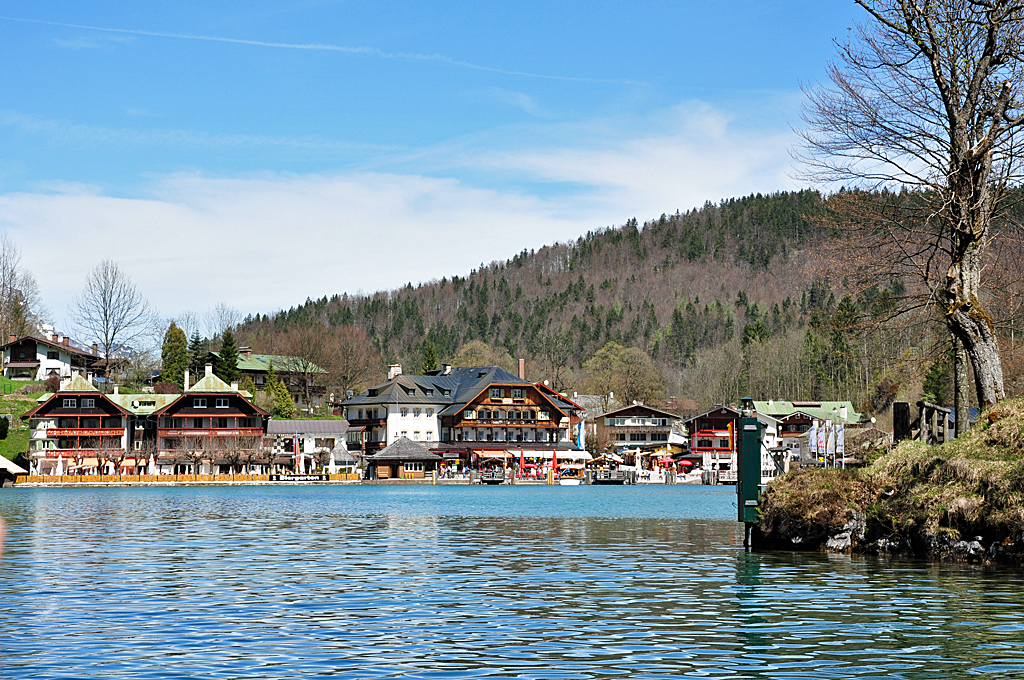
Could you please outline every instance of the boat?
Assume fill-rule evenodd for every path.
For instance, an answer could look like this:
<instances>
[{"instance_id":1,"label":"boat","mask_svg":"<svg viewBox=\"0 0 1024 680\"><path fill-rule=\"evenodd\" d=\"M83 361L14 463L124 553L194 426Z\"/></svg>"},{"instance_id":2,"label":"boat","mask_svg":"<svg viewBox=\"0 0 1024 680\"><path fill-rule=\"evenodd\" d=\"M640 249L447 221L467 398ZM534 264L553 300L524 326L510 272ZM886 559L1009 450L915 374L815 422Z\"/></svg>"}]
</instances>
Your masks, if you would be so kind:
<instances>
[{"instance_id":1,"label":"boat","mask_svg":"<svg viewBox=\"0 0 1024 680\"><path fill-rule=\"evenodd\" d=\"M584 465L569 464L562 467L559 476L558 483L562 486L577 486L582 484L584 477Z\"/></svg>"}]
</instances>

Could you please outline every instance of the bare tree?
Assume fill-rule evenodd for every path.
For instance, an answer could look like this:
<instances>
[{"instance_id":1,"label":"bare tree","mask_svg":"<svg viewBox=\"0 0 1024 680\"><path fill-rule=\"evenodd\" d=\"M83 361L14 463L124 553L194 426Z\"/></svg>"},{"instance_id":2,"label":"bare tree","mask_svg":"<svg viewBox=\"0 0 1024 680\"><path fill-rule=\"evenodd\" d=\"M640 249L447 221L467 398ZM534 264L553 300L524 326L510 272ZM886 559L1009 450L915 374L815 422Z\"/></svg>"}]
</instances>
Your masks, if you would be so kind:
<instances>
[{"instance_id":1,"label":"bare tree","mask_svg":"<svg viewBox=\"0 0 1024 680\"><path fill-rule=\"evenodd\" d=\"M299 386L306 409L311 412L313 394L324 393L324 387L329 377L329 373L324 367L331 362L329 336L330 330L318 324L309 324L295 327L288 331L285 347L289 358L278 367L282 373L287 373L299 382Z\"/></svg>"},{"instance_id":2,"label":"bare tree","mask_svg":"<svg viewBox=\"0 0 1024 680\"><path fill-rule=\"evenodd\" d=\"M158 324L157 320L148 303L126 273L113 260L104 260L93 269L87 277L82 294L74 301L70 312L81 332L89 339L97 342L102 349L108 375L114 366L124 362L130 354L128 348L131 344L150 339Z\"/></svg>"},{"instance_id":3,"label":"bare tree","mask_svg":"<svg viewBox=\"0 0 1024 680\"><path fill-rule=\"evenodd\" d=\"M1008 186L1021 178L1022 74L1024 67L1024 6L1015 0L933 0L924 4L908 0L856 0L868 13L870 22L857 26L853 39L839 45L839 61L829 66L830 86L807 90L802 153L812 179L871 190L846 194L858 222L853 228L870 260L865 259L867 273L916 277L931 302L940 308L947 328L963 351L957 353L957 376L966 376L965 359L973 366L978 403L986 407L1005 397L998 341L992 320L982 303L982 270L993 224L1005 211ZM966 407L966 389L957 391L957 407ZM958 429L968 420L958 418Z\"/></svg>"},{"instance_id":4,"label":"bare tree","mask_svg":"<svg viewBox=\"0 0 1024 680\"><path fill-rule=\"evenodd\" d=\"M40 301L38 286L31 274L22 268L20 251L7 233L0 233L0 332L5 341L9 335L26 336L31 330L30 318L33 313L41 317L45 314Z\"/></svg>"},{"instance_id":5,"label":"bare tree","mask_svg":"<svg viewBox=\"0 0 1024 680\"><path fill-rule=\"evenodd\" d=\"M344 395L348 389L358 393L364 388L383 378L383 369L381 359L366 331L350 326L333 329L329 337L329 359L324 366L330 373L331 385L338 390L339 395Z\"/></svg>"},{"instance_id":6,"label":"bare tree","mask_svg":"<svg viewBox=\"0 0 1024 680\"><path fill-rule=\"evenodd\" d=\"M226 330L234 330L242 320L242 315L238 310L228 305L224 302L219 302L206 313L206 320L207 334L210 338L214 338L220 335Z\"/></svg>"}]
</instances>

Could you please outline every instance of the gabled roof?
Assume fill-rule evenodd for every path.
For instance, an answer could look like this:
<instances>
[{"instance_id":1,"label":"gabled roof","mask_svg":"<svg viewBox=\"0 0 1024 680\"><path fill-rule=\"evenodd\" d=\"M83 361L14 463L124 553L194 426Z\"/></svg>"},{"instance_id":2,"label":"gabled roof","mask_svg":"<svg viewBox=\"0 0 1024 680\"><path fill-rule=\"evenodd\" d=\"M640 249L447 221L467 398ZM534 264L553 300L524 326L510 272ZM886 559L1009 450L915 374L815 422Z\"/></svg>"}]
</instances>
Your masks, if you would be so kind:
<instances>
[{"instance_id":1,"label":"gabled roof","mask_svg":"<svg viewBox=\"0 0 1024 680\"><path fill-rule=\"evenodd\" d=\"M8 342L0 345L0 351L4 350L12 345L17 344L25 340L31 340L43 345L55 348L71 353L97 358L99 357L92 353L91 349L86 349L74 345L66 344L46 339L33 336L22 336L12 342Z\"/></svg>"},{"instance_id":2,"label":"gabled roof","mask_svg":"<svg viewBox=\"0 0 1024 680\"><path fill-rule=\"evenodd\" d=\"M61 392L99 392L99 390L87 380L80 375L76 375L67 385L60 389Z\"/></svg>"},{"instance_id":3,"label":"gabled roof","mask_svg":"<svg viewBox=\"0 0 1024 680\"><path fill-rule=\"evenodd\" d=\"M742 413L738 410L727 406L716 406L716 407L705 412L686 419L684 423L689 423L701 418L709 416L719 411L726 411L737 417L741 417Z\"/></svg>"},{"instance_id":4,"label":"gabled roof","mask_svg":"<svg viewBox=\"0 0 1024 680\"><path fill-rule=\"evenodd\" d=\"M783 400L761 401L752 400L754 408L757 412L776 417L786 416L798 411L806 414L814 419L823 420L842 420L846 423L856 423L862 421L863 415L857 412L852 402L848 401L787 401ZM847 411L847 417L843 420L838 415L844 406Z\"/></svg>"},{"instance_id":5,"label":"gabled roof","mask_svg":"<svg viewBox=\"0 0 1024 680\"><path fill-rule=\"evenodd\" d=\"M163 393L123 394L122 393L106 395L113 401L126 410L136 415L148 415L156 412L177 400L181 395L173 393Z\"/></svg>"},{"instance_id":6,"label":"gabled roof","mask_svg":"<svg viewBox=\"0 0 1024 680\"><path fill-rule=\"evenodd\" d=\"M421 445L410 440L405 437L400 437L399 439L379 452L371 456L366 456L366 460L377 461L396 460L401 461L405 460L424 461L439 461L443 460L441 456L430 451Z\"/></svg>"},{"instance_id":7,"label":"gabled roof","mask_svg":"<svg viewBox=\"0 0 1024 680\"><path fill-rule=\"evenodd\" d=\"M637 408L644 409L653 413L661 415L661 416L677 420L682 417L676 414L658 409L642 404L631 404L597 416L597 418L610 417L629 409Z\"/></svg>"},{"instance_id":8,"label":"gabled roof","mask_svg":"<svg viewBox=\"0 0 1024 680\"><path fill-rule=\"evenodd\" d=\"M263 354L253 353L249 356L238 354L237 366L241 371L260 372L267 372L272 362L275 371L285 373L295 371L294 364L298 362L306 363L298 357L285 355ZM307 371L304 365L302 373L328 373L323 369L314 365L312 370ZM219 358L219 352L209 352L213 356Z\"/></svg>"},{"instance_id":9,"label":"gabled roof","mask_svg":"<svg viewBox=\"0 0 1024 680\"><path fill-rule=\"evenodd\" d=\"M220 378L214 374L206 375L193 385L188 388L187 393L191 393L195 392L202 393L236 393L239 391L234 389Z\"/></svg>"}]
</instances>

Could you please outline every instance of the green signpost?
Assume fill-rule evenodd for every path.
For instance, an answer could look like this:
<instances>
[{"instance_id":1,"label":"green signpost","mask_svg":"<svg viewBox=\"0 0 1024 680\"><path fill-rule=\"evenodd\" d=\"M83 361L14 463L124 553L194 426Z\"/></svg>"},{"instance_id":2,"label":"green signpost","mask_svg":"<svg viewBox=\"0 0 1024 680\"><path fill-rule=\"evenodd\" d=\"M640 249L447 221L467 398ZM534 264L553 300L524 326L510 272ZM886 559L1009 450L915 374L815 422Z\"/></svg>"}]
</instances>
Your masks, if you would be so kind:
<instances>
[{"instance_id":1,"label":"green signpost","mask_svg":"<svg viewBox=\"0 0 1024 680\"><path fill-rule=\"evenodd\" d=\"M759 488L761 480L761 424L755 417L742 417L740 427L739 448L737 458L738 466L737 485L738 521L745 523L745 546L749 546L751 525L757 521L759 497Z\"/></svg>"}]
</instances>

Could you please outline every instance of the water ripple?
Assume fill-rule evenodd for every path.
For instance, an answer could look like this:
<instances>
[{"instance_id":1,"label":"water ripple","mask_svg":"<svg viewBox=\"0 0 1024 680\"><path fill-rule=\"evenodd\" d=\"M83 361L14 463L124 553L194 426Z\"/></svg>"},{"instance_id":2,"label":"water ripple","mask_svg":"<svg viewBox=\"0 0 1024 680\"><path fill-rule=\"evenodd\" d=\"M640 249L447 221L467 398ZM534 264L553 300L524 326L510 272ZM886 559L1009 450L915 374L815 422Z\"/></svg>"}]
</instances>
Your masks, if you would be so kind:
<instances>
[{"instance_id":1,"label":"water ripple","mask_svg":"<svg viewBox=\"0 0 1024 680\"><path fill-rule=\"evenodd\" d=\"M747 554L742 549L742 528L733 521L733 490L705 487L436 487L271 487L223 488L3 490L0 511L10 526L0 585L0 647L5 674L21 678L287 678L298 677L465 679L720 678L943 678L972 675L1007 679L1024 675L1023 588L1019 572L810 554Z\"/></svg>"}]
</instances>

